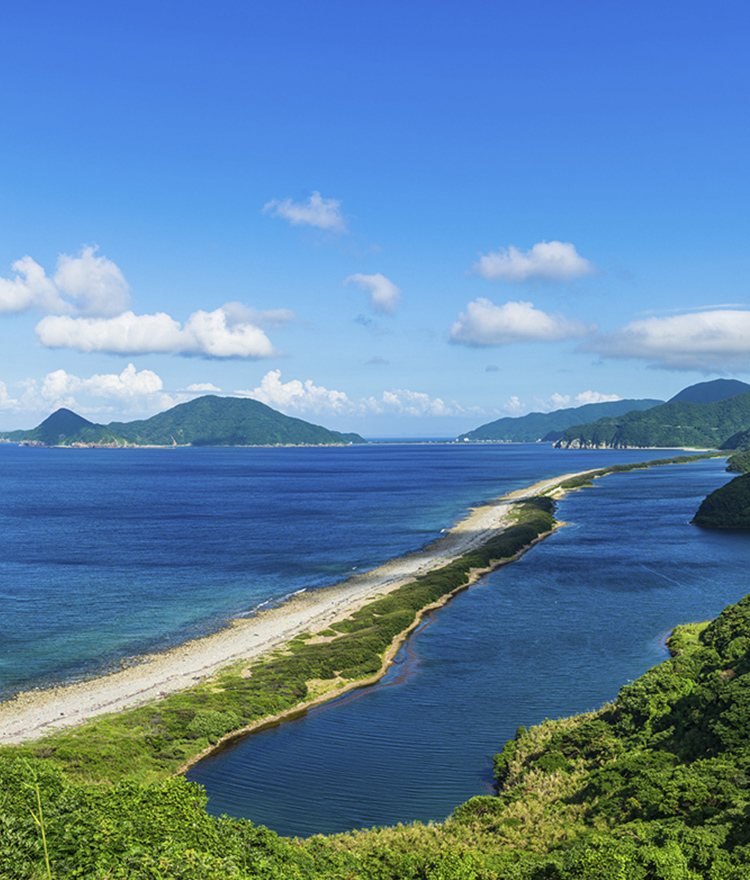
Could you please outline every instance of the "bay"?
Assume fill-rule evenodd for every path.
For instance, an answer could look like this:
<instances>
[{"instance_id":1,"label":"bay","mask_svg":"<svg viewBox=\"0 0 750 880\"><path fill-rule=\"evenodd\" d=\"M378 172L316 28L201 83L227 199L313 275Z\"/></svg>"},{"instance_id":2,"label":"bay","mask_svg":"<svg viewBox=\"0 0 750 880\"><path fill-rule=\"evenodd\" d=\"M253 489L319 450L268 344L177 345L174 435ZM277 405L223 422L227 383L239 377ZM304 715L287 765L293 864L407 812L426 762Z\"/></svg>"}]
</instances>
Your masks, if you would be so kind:
<instances>
[{"instance_id":1,"label":"bay","mask_svg":"<svg viewBox=\"0 0 750 880\"><path fill-rule=\"evenodd\" d=\"M307 716L247 738L200 763L187 775L207 787L211 812L243 816L286 835L309 835L416 820L440 820L473 795L492 793L492 757L520 726L598 708L615 697L621 685L667 657L663 639L674 624L713 617L748 591L750 535L702 530L688 524L702 497L727 479L723 462L709 461L606 476L591 488L569 494L558 506L558 516L569 523L513 564L495 572L432 616L406 646L381 684L310 712Z\"/></svg>"}]
</instances>

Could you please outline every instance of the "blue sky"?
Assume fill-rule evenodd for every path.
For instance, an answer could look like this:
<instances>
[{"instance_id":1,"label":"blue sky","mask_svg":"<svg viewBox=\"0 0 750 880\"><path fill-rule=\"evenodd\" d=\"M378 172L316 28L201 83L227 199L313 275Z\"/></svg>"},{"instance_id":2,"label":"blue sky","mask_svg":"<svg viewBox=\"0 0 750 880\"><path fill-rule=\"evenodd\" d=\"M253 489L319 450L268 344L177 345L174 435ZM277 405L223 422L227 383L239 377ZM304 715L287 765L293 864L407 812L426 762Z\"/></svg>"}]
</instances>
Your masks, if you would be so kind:
<instances>
[{"instance_id":1,"label":"blue sky","mask_svg":"<svg viewBox=\"0 0 750 880\"><path fill-rule=\"evenodd\" d=\"M33 426L61 405L96 421L142 418L203 393L253 396L290 415L369 437L452 436L498 417L619 398L668 398L686 385L723 375L748 380L750 365L748 206L748 8L742 2L338 2L196 2L6 4L0 38L3 107L0 164L0 430Z\"/></svg>"}]
</instances>

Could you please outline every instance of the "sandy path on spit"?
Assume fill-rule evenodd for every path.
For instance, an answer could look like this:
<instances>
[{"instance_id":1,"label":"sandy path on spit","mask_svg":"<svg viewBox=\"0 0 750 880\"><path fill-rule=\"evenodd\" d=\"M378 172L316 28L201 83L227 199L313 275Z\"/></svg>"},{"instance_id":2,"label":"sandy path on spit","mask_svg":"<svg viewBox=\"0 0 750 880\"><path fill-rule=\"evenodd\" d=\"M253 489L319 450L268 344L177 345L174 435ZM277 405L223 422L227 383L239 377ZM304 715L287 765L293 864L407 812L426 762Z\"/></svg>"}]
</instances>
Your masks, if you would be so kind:
<instances>
[{"instance_id":1,"label":"sandy path on spit","mask_svg":"<svg viewBox=\"0 0 750 880\"><path fill-rule=\"evenodd\" d=\"M261 612L249 618L234 619L222 630L163 652L136 658L132 664L120 670L89 680L52 688L26 691L0 704L0 744L17 743L33 739L59 728L73 726L95 716L134 706L191 686L197 681L213 676L223 667L240 660L252 660L281 646L298 633L319 631L346 617L372 600L412 580L418 575L439 567L479 546L508 526L511 507L531 496L550 491L575 474L568 474L537 483L474 509L441 538L419 551L390 561L372 570L335 585L295 596L281 606Z\"/></svg>"}]
</instances>

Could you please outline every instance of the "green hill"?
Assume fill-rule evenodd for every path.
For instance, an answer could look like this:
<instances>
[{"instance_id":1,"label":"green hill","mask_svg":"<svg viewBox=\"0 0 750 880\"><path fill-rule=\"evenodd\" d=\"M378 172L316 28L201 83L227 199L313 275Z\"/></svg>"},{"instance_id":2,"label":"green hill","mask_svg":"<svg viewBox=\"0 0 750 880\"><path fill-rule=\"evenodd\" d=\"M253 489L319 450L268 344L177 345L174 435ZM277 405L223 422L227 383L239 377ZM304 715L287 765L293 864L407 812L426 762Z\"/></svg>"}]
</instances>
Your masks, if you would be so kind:
<instances>
[{"instance_id":1,"label":"green hill","mask_svg":"<svg viewBox=\"0 0 750 880\"><path fill-rule=\"evenodd\" d=\"M709 403L727 399L742 393L750 393L750 384L734 379L718 379L695 384L682 390L672 397L668 402L680 402Z\"/></svg>"},{"instance_id":2,"label":"green hill","mask_svg":"<svg viewBox=\"0 0 750 880\"><path fill-rule=\"evenodd\" d=\"M715 528L750 529L750 473L744 473L708 495L701 504L693 520L694 524L705 527Z\"/></svg>"},{"instance_id":3,"label":"green hill","mask_svg":"<svg viewBox=\"0 0 750 880\"><path fill-rule=\"evenodd\" d=\"M258 401L245 398L226 398L209 395L174 407L149 419L125 423L115 422L105 426L92 423L65 409L58 410L36 428L14 439L48 445L137 446L155 445L232 446L269 445L341 445L366 442L357 434L342 434L302 420L284 415Z\"/></svg>"},{"instance_id":4,"label":"green hill","mask_svg":"<svg viewBox=\"0 0 750 880\"><path fill-rule=\"evenodd\" d=\"M63 444L68 438L77 436L80 431L90 427L98 427L84 418L65 408L61 408L52 414L33 430L24 433L22 439L28 442L35 442L51 446Z\"/></svg>"},{"instance_id":5,"label":"green hill","mask_svg":"<svg viewBox=\"0 0 750 880\"><path fill-rule=\"evenodd\" d=\"M605 416L614 417L633 410L643 411L664 402L660 400L644 399L642 400L622 400L588 404L579 407L563 409L548 413L531 413L525 416L501 418L460 436L457 440L495 442L534 442L542 440L549 441L559 439L567 428Z\"/></svg>"},{"instance_id":6,"label":"green hill","mask_svg":"<svg viewBox=\"0 0 750 880\"><path fill-rule=\"evenodd\" d=\"M556 448L590 448L671 447L722 448L733 435L750 428L750 393L743 393L730 398L710 403L670 402L643 412L632 412L616 418L602 418L592 423L569 428L555 444Z\"/></svg>"}]
</instances>

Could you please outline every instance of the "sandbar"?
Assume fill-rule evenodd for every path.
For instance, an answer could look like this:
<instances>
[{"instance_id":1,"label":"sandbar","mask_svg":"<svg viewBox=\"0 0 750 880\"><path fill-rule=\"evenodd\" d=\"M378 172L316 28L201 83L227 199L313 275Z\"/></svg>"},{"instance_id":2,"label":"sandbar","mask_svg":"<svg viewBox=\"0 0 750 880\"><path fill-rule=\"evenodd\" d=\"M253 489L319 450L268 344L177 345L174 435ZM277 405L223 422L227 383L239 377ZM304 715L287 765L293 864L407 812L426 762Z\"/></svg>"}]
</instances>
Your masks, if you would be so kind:
<instances>
[{"instance_id":1,"label":"sandbar","mask_svg":"<svg viewBox=\"0 0 750 880\"><path fill-rule=\"evenodd\" d=\"M559 485L570 478L596 473L593 469L542 481L471 509L468 515L438 539L419 551L393 559L368 572L354 576L341 583L295 595L283 604L248 617L230 620L226 627L210 635L187 642L163 652L132 658L122 669L92 679L54 687L24 691L0 703L0 744L13 744L35 739L59 729L78 725L98 715L114 712L156 700L171 693L188 688L197 682L215 676L222 668L239 661L254 661L265 654L279 648L300 632L316 633L345 618L378 596L383 595L427 572L442 566L480 546L512 524L511 513L513 506L542 493L558 497L565 492Z\"/></svg>"}]
</instances>

